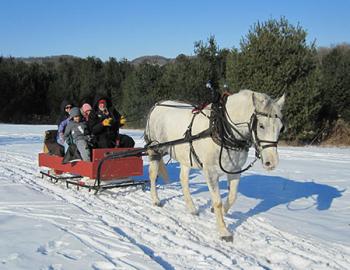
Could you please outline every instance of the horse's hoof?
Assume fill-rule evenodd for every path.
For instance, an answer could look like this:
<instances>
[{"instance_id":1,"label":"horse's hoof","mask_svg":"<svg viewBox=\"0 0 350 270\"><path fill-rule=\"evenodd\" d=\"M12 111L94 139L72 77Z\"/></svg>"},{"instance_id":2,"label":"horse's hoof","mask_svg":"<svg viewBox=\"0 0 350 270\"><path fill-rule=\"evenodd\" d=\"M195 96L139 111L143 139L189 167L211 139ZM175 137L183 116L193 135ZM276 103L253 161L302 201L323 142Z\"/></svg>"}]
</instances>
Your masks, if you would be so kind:
<instances>
[{"instance_id":1,"label":"horse's hoof","mask_svg":"<svg viewBox=\"0 0 350 270\"><path fill-rule=\"evenodd\" d=\"M153 205L159 207L163 207L164 204L159 201L155 202L154 201Z\"/></svg>"},{"instance_id":2,"label":"horse's hoof","mask_svg":"<svg viewBox=\"0 0 350 270\"><path fill-rule=\"evenodd\" d=\"M222 240L226 242L233 242L233 235L228 235L230 236L222 236L221 235L220 240Z\"/></svg>"},{"instance_id":3,"label":"horse's hoof","mask_svg":"<svg viewBox=\"0 0 350 270\"><path fill-rule=\"evenodd\" d=\"M223 217L224 216L228 213L224 210L222 210ZM215 213L214 209L212 206L210 210L212 212L210 213Z\"/></svg>"},{"instance_id":4,"label":"horse's hoof","mask_svg":"<svg viewBox=\"0 0 350 270\"><path fill-rule=\"evenodd\" d=\"M199 216L199 211L197 210L189 212L191 213L191 215L195 216Z\"/></svg>"}]
</instances>

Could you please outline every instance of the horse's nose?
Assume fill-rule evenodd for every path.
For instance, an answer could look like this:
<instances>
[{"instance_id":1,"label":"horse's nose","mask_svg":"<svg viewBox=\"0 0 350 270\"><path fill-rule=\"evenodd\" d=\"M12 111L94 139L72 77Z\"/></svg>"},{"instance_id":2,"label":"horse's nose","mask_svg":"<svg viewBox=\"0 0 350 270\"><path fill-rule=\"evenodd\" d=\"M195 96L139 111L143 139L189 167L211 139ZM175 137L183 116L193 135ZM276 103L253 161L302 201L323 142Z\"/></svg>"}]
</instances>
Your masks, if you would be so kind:
<instances>
[{"instance_id":1,"label":"horse's nose","mask_svg":"<svg viewBox=\"0 0 350 270\"><path fill-rule=\"evenodd\" d=\"M265 161L265 166L268 167L270 167L271 164L268 160L266 163Z\"/></svg>"}]
</instances>

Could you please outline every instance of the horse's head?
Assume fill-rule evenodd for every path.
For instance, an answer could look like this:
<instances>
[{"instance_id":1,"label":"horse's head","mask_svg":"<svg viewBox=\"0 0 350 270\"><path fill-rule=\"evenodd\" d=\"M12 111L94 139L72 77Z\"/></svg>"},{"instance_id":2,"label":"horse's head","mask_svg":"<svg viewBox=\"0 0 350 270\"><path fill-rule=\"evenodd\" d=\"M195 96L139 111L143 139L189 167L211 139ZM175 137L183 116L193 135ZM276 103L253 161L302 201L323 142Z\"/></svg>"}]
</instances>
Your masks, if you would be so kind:
<instances>
[{"instance_id":1,"label":"horse's head","mask_svg":"<svg viewBox=\"0 0 350 270\"><path fill-rule=\"evenodd\" d=\"M257 153L259 154L264 168L268 170L273 170L278 164L279 160L277 150L277 145L280 133L283 129L282 116L281 111L284 104L285 99L285 95L274 101L266 95L258 93L253 93L252 98L253 98L254 112L251 119L251 129L253 140Z\"/></svg>"}]
</instances>

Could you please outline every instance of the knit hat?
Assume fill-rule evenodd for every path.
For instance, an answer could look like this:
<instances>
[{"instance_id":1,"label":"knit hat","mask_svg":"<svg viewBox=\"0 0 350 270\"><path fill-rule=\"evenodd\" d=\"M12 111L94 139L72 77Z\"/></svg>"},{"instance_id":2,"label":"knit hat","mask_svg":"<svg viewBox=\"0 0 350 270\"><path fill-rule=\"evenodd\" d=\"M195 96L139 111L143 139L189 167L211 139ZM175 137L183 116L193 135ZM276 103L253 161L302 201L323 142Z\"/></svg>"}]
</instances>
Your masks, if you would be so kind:
<instances>
[{"instance_id":1,"label":"knit hat","mask_svg":"<svg viewBox=\"0 0 350 270\"><path fill-rule=\"evenodd\" d=\"M102 100L99 100L98 104L104 103L105 105L107 103L105 99L100 99Z\"/></svg>"},{"instance_id":2,"label":"knit hat","mask_svg":"<svg viewBox=\"0 0 350 270\"><path fill-rule=\"evenodd\" d=\"M83 113L85 113L90 110L91 112L92 108L91 105L89 103L85 103L81 106L83 107L81 108Z\"/></svg>"},{"instance_id":3,"label":"knit hat","mask_svg":"<svg viewBox=\"0 0 350 270\"><path fill-rule=\"evenodd\" d=\"M81 116L80 109L77 107L73 107L70 112L69 114L71 118L75 117L76 116Z\"/></svg>"}]
</instances>

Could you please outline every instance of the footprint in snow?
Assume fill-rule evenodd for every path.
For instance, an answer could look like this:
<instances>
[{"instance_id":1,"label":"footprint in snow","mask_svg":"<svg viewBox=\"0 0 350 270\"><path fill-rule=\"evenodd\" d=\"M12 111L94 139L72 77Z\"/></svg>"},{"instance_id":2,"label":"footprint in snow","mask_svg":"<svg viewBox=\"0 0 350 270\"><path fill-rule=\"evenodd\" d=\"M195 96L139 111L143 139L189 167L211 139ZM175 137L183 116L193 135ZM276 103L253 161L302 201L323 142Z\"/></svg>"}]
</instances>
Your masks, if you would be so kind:
<instances>
[{"instance_id":1,"label":"footprint in snow","mask_svg":"<svg viewBox=\"0 0 350 270\"><path fill-rule=\"evenodd\" d=\"M61 264L54 264L50 265L47 269L48 270L62 270L63 269Z\"/></svg>"},{"instance_id":2,"label":"footprint in snow","mask_svg":"<svg viewBox=\"0 0 350 270\"><path fill-rule=\"evenodd\" d=\"M114 270L116 269L115 265L112 264L112 263L100 261L98 262L96 262L92 264L92 268L95 270Z\"/></svg>"},{"instance_id":3,"label":"footprint in snow","mask_svg":"<svg viewBox=\"0 0 350 270\"><path fill-rule=\"evenodd\" d=\"M9 261L13 261L19 258L20 255L17 253L13 253L11 254L7 257L2 259L0 259L1 260L1 264L5 264L9 262Z\"/></svg>"},{"instance_id":4,"label":"footprint in snow","mask_svg":"<svg viewBox=\"0 0 350 270\"><path fill-rule=\"evenodd\" d=\"M49 242L45 244L38 247L37 252L38 252L44 255L48 255L49 253L54 252L58 249L63 246L67 246L68 244L64 242L60 241L49 241Z\"/></svg>"}]
</instances>

